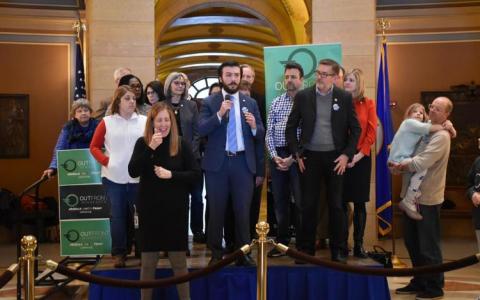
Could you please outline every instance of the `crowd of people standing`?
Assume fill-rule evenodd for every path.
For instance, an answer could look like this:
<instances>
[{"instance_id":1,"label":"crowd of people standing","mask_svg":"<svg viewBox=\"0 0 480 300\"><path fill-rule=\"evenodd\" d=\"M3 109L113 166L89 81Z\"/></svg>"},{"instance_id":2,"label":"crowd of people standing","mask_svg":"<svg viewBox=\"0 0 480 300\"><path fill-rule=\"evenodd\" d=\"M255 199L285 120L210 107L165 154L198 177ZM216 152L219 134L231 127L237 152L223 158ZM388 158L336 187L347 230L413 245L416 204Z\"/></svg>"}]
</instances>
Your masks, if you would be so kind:
<instances>
[{"instance_id":1,"label":"crowd of people standing","mask_svg":"<svg viewBox=\"0 0 480 300\"><path fill-rule=\"evenodd\" d=\"M103 101L96 120L87 99L73 102L71 119L62 130L55 150L87 148L102 166L102 182L111 205L112 254L115 267L122 268L135 240L141 257L141 279L152 279L160 251L167 254L175 274L187 273L186 254L188 250L188 211L194 243L206 243L212 254L209 264L219 262L224 254L250 243L258 217L260 193L265 174L265 148L268 155L275 216L277 223L276 241L288 245L291 241L290 224L295 224L296 249L310 255L315 255L318 227L327 228L331 260L345 264L349 253L348 240L348 203L353 202L353 255L359 258L368 257L364 247L364 234L367 222L366 203L370 200L371 156L376 137L377 117L374 101L366 96L363 72L357 68L347 72L334 60L322 59L317 66L315 84L304 88L304 70L297 62L286 62L283 75L285 92L273 100L267 115L264 98L250 91L255 75L252 67L231 61L222 63L218 69L218 84L212 85L209 97L193 102L188 93L190 82L185 73L171 72L163 84L158 81L149 82L144 88L140 79L127 68L115 69L114 81L117 86L112 99ZM428 116L422 105L417 104L410 110L394 141L389 166L393 174L402 173L405 198L400 207L404 212L405 242L414 267L442 262L439 232L439 210L442 202L450 143L456 132L448 117L454 106L448 98L439 97L431 104ZM443 274L435 274L414 279L397 293L415 293L427 297L443 294ZM472 188L468 191L473 203L479 205L478 170L474 167L471 172ZM181 299L190 299L188 283L177 286ZM256 263L247 254L235 263L240 266L252 266ZM56 173L55 153L50 166L43 175L50 177ZM203 201L204 180L208 202L205 223ZM138 213L138 230L134 239L133 216ZM328 223L318 216L318 209L328 212ZM142 290L142 299L151 299L151 290ZM283 256L281 252L273 249L267 254L271 257Z\"/></svg>"}]
</instances>

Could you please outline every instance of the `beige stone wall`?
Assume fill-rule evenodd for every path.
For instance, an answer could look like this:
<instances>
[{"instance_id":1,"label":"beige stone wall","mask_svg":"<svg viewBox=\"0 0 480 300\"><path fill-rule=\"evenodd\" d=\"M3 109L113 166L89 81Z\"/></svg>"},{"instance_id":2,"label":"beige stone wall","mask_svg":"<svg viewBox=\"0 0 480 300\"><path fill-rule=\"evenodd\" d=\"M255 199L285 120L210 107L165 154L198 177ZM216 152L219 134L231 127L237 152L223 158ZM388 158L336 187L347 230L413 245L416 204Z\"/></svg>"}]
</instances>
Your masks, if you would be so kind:
<instances>
[{"instance_id":1,"label":"beige stone wall","mask_svg":"<svg viewBox=\"0 0 480 300\"><path fill-rule=\"evenodd\" d=\"M154 0L86 0L87 39L87 59L88 63L87 76L89 90L87 94L96 108L100 101L113 94L114 89L113 72L117 67L129 67L142 81L144 85L155 78L154 45Z\"/></svg>"},{"instance_id":2,"label":"beige stone wall","mask_svg":"<svg viewBox=\"0 0 480 300\"><path fill-rule=\"evenodd\" d=\"M366 91L366 95L371 98L375 98L375 51L376 47L375 38L375 0L312 0L312 43L333 43L338 42L342 44L343 60L343 64L346 69L358 68L362 69L365 75ZM377 241L376 219L375 208L375 193L373 177L372 178L371 200L367 206L368 217L365 238L365 242L368 247Z\"/></svg>"}]
</instances>

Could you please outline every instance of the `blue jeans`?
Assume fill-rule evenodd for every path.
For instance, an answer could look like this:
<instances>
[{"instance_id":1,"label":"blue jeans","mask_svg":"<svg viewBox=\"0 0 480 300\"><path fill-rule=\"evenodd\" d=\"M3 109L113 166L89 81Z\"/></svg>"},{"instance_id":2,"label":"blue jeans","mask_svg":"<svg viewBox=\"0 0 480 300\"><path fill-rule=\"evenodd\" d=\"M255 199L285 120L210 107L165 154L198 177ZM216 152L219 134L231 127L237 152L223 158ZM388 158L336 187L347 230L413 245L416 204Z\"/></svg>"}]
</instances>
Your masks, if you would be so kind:
<instances>
[{"instance_id":1,"label":"blue jeans","mask_svg":"<svg viewBox=\"0 0 480 300\"><path fill-rule=\"evenodd\" d=\"M202 173L201 179L194 183L190 193L191 197L190 214L190 228L193 234L203 232L203 207L204 209L202 196L203 190L203 171Z\"/></svg>"},{"instance_id":2,"label":"blue jeans","mask_svg":"<svg viewBox=\"0 0 480 300\"><path fill-rule=\"evenodd\" d=\"M301 193L300 186L300 180L298 168L295 163L291 165L288 171L281 171L276 169L276 165L272 159L270 168L271 174L271 185L274 202L275 217L277 221L278 229L276 241L288 245L290 238L289 228L290 220L289 221L290 213L290 201L292 195L297 206L300 202ZM285 146L280 148L276 148L278 156L282 158L288 157L290 155ZM297 220L294 220L296 225Z\"/></svg>"},{"instance_id":3,"label":"blue jeans","mask_svg":"<svg viewBox=\"0 0 480 300\"><path fill-rule=\"evenodd\" d=\"M134 235L133 220L133 206L137 198L138 184L134 183L122 184L118 184L111 181L104 177L102 177L102 182L105 189L107 198L110 202L110 229L112 241L112 245L111 250L112 256L119 255L127 255L131 250Z\"/></svg>"}]
</instances>

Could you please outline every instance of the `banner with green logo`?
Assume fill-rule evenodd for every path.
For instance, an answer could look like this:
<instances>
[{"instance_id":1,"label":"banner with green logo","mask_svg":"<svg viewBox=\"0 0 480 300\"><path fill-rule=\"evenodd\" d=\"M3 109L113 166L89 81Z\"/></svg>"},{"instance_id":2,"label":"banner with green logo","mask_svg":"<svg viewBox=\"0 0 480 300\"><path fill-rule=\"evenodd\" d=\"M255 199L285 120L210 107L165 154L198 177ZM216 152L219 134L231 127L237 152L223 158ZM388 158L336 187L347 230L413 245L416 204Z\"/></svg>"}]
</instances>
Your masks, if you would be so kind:
<instances>
[{"instance_id":1,"label":"banner with green logo","mask_svg":"<svg viewBox=\"0 0 480 300\"><path fill-rule=\"evenodd\" d=\"M264 47L265 82L266 100L267 113L274 98L286 92L284 85L284 70L286 62L293 61L299 63L302 67L304 71L304 87L312 86L315 82L315 71L319 61L322 59L329 58L334 60L341 64L342 62L342 52L340 44L310 44L307 45Z\"/></svg>"},{"instance_id":2,"label":"banner with green logo","mask_svg":"<svg viewBox=\"0 0 480 300\"><path fill-rule=\"evenodd\" d=\"M62 150L57 152L57 166L59 182L60 186L68 185L91 184L101 184L101 167L91 154L89 149L77 149L73 150Z\"/></svg>"},{"instance_id":3,"label":"banner with green logo","mask_svg":"<svg viewBox=\"0 0 480 300\"><path fill-rule=\"evenodd\" d=\"M110 210L110 205L101 182L101 167L93 157L88 149L77 149L75 150L63 150L57 151L57 164L59 187L59 201L60 233L61 237L60 242L62 256L95 255L109 254L111 247L110 224L109 220Z\"/></svg>"},{"instance_id":4,"label":"banner with green logo","mask_svg":"<svg viewBox=\"0 0 480 300\"><path fill-rule=\"evenodd\" d=\"M60 247L61 245L61 256L90 255L101 255L110 253L111 245L110 226L109 219L85 219L83 220L61 220L60 224L61 230Z\"/></svg>"}]
</instances>

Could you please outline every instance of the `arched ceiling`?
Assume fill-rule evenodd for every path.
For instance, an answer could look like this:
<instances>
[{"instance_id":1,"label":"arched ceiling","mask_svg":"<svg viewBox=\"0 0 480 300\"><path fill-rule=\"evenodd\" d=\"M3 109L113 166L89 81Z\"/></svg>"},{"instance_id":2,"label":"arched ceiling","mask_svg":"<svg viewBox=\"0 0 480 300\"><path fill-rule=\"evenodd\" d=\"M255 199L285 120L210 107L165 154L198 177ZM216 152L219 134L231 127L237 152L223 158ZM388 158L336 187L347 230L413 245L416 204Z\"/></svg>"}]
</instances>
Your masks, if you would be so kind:
<instances>
[{"instance_id":1,"label":"arched ceiling","mask_svg":"<svg viewBox=\"0 0 480 300\"><path fill-rule=\"evenodd\" d=\"M162 81L171 71L181 71L187 74L216 74L217 66L222 62L228 60L234 60L252 65L257 73L255 85L263 87L264 72L263 67L263 47L272 46L309 43L310 39L307 35L306 25L309 24L311 0L242 0L216 1L194 0L157 0L155 4L155 21L157 77Z\"/></svg>"}]
</instances>

